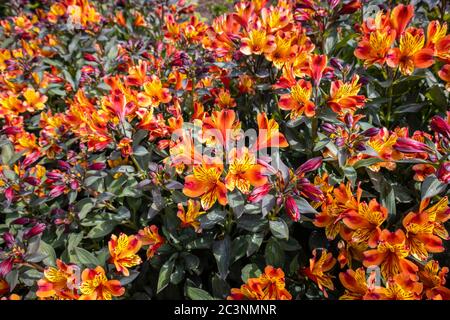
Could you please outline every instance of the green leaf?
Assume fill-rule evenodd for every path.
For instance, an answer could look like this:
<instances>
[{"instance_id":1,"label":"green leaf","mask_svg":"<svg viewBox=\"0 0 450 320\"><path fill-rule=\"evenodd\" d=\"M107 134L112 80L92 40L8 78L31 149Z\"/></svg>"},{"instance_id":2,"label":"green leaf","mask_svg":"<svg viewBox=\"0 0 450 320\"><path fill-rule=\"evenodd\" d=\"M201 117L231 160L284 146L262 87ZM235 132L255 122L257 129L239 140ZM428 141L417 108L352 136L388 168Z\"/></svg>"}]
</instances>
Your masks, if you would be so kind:
<instances>
[{"instance_id":1,"label":"green leaf","mask_svg":"<svg viewBox=\"0 0 450 320\"><path fill-rule=\"evenodd\" d=\"M189 298L192 300L214 300L214 298L206 291L199 288L191 287L192 286L187 286L186 290L186 294L188 298Z\"/></svg>"},{"instance_id":2,"label":"green leaf","mask_svg":"<svg viewBox=\"0 0 450 320\"><path fill-rule=\"evenodd\" d=\"M221 278L225 280L229 272L228 268L230 264L231 242L229 236L226 236L223 240L215 241L213 244L213 254L216 260L219 273Z\"/></svg>"},{"instance_id":3,"label":"green leaf","mask_svg":"<svg viewBox=\"0 0 450 320\"><path fill-rule=\"evenodd\" d=\"M76 203L75 206L75 207L78 212L78 216L80 220L83 220L87 215L94 207L95 206L94 201L92 198L84 198Z\"/></svg>"},{"instance_id":4,"label":"green leaf","mask_svg":"<svg viewBox=\"0 0 450 320\"><path fill-rule=\"evenodd\" d=\"M267 265L271 265L275 267L280 267L282 266L284 262L285 256L284 252L280 244L276 239L277 238L272 237L268 242L265 249L265 257L266 263Z\"/></svg>"},{"instance_id":5,"label":"green leaf","mask_svg":"<svg viewBox=\"0 0 450 320\"><path fill-rule=\"evenodd\" d=\"M110 234L111 232L118 223L119 222L111 220L107 220L101 222L89 231L87 238L89 238L94 239L103 237L106 235Z\"/></svg>"},{"instance_id":6,"label":"green leaf","mask_svg":"<svg viewBox=\"0 0 450 320\"><path fill-rule=\"evenodd\" d=\"M270 221L269 222L270 229L274 237L281 239L289 239L289 229L286 223L283 219L279 218L276 219L278 220L274 220Z\"/></svg>"},{"instance_id":7,"label":"green leaf","mask_svg":"<svg viewBox=\"0 0 450 320\"><path fill-rule=\"evenodd\" d=\"M43 261L43 263L47 266L55 266L56 264L56 254L54 249L53 246L52 246L41 240L39 248L38 253L45 255L46 257Z\"/></svg>"},{"instance_id":8,"label":"green leaf","mask_svg":"<svg viewBox=\"0 0 450 320\"><path fill-rule=\"evenodd\" d=\"M174 253L163 265L160 270L158 279L157 288L157 293L159 293L164 289L166 288L170 281L170 276L172 273L174 266L176 257L178 256L178 253Z\"/></svg>"},{"instance_id":9,"label":"green leaf","mask_svg":"<svg viewBox=\"0 0 450 320\"><path fill-rule=\"evenodd\" d=\"M255 233L248 237L248 244L246 253L247 257L251 256L252 255L259 250L264 238L264 234L260 233Z\"/></svg>"},{"instance_id":10,"label":"green leaf","mask_svg":"<svg viewBox=\"0 0 450 320\"><path fill-rule=\"evenodd\" d=\"M256 278L260 276L262 272L261 271L257 265L253 263L254 264L248 264L242 269L241 274L241 278L244 283L245 283L251 278Z\"/></svg>"},{"instance_id":11,"label":"green leaf","mask_svg":"<svg viewBox=\"0 0 450 320\"><path fill-rule=\"evenodd\" d=\"M100 263L98 259L90 252L82 248L78 247L74 248L75 253L79 262L84 265L91 268L95 268L95 267L100 265Z\"/></svg>"},{"instance_id":12,"label":"green leaf","mask_svg":"<svg viewBox=\"0 0 450 320\"><path fill-rule=\"evenodd\" d=\"M446 184L445 184L438 179L435 175L429 175L424 181L421 186L421 199L424 200L424 199L433 197L446 189Z\"/></svg>"},{"instance_id":13,"label":"green leaf","mask_svg":"<svg viewBox=\"0 0 450 320\"><path fill-rule=\"evenodd\" d=\"M230 193L227 194L228 203L233 210L234 214L236 218L240 218L243 213L244 213L245 207L245 200L241 193L236 190L234 192Z\"/></svg>"},{"instance_id":14,"label":"green leaf","mask_svg":"<svg viewBox=\"0 0 450 320\"><path fill-rule=\"evenodd\" d=\"M11 159L13 158L14 152L14 148L12 144L8 141L8 142L2 145L1 150L1 156L2 164L6 165L10 164Z\"/></svg>"},{"instance_id":15,"label":"green leaf","mask_svg":"<svg viewBox=\"0 0 450 320\"><path fill-rule=\"evenodd\" d=\"M363 159L358 161L354 163L353 168L356 169L363 167L368 167L381 162L385 161L385 160L378 158L370 158L366 159Z\"/></svg>"}]
</instances>

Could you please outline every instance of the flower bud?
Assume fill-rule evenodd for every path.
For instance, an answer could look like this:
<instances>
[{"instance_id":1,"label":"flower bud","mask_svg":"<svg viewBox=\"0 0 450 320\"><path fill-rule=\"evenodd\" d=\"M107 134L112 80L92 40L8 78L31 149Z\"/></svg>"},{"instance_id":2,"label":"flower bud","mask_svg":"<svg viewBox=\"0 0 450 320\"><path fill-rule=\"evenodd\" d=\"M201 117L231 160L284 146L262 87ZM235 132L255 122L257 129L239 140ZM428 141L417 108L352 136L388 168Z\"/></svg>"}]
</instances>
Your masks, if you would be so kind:
<instances>
[{"instance_id":1,"label":"flower bud","mask_svg":"<svg viewBox=\"0 0 450 320\"><path fill-rule=\"evenodd\" d=\"M38 223L30 229L24 233L23 237L25 238L23 239L29 239L37 235L42 233L46 228L46 225L42 223Z\"/></svg>"},{"instance_id":2,"label":"flower bud","mask_svg":"<svg viewBox=\"0 0 450 320\"><path fill-rule=\"evenodd\" d=\"M395 150L405 153L415 153L428 152L426 153L433 151L427 145L421 142L414 140L410 138L398 138L396 144L393 146Z\"/></svg>"},{"instance_id":3,"label":"flower bud","mask_svg":"<svg viewBox=\"0 0 450 320\"><path fill-rule=\"evenodd\" d=\"M292 196L288 196L285 201L285 207L288 214L293 221L297 222L300 218L300 214L299 209L295 200Z\"/></svg>"},{"instance_id":4,"label":"flower bud","mask_svg":"<svg viewBox=\"0 0 450 320\"><path fill-rule=\"evenodd\" d=\"M432 130L440 134L449 139L450 139L450 124L442 118L438 116L434 116L431 121L430 125Z\"/></svg>"},{"instance_id":5,"label":"flower bud","mask_svg":"<svg viewBox=\"0 0 450 320\"><path fill-rule=\"evenodd\" d=\"M370 137L377 136L380 131L380 129L375 127L367 129L363 132L362 133L363 136L371 138Z\"/></svg>"},{"instance_id":6,"label":"flower bud","mask_svg":"<svg viewBox=\"0 0 450 320\"><path fill-rule=\"evenodd\" d=\"M321 166L322 162L322 157L316 157L311 159L310 159L301 165L296 171L296 175L301 175L308 172L316 170Z\"/></svg>"},{"instance_id":7,"label":"flower bud","mask_svg":"<svg viewBox=\"0 0 450 320\"><path fill-rule=\"evenodd\" d=\"M449 184L450 182L450 162L445 162L439 167L436 173L437 178L441 181L447 184Z\"/></svg>"}]
</instances>

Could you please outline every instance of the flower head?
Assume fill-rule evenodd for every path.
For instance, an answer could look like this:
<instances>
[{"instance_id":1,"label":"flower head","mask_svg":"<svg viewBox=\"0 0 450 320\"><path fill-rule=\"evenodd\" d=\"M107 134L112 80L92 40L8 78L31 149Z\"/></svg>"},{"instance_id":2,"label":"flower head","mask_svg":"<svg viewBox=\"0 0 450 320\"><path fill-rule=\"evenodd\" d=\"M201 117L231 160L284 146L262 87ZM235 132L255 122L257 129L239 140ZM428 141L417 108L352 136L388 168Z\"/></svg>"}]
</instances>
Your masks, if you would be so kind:
<instances>
[{"instance_id":1,"label":"flower head","mask_svg":"<svg viewBox=\"0 0 450 320\"><path fill-rule=\"evenodd\" d=\"M140 257L136 254L140 249L142 244L140 240L135 236L128 236L122 232L118 237L115 235L111 235L111 239L108 243L109 250L111 257L110 262L114 263L117 271L122 273L126 276L129 276L129 272L128 268L138 265L142 262Z\"/></svg>"}]
</instances>

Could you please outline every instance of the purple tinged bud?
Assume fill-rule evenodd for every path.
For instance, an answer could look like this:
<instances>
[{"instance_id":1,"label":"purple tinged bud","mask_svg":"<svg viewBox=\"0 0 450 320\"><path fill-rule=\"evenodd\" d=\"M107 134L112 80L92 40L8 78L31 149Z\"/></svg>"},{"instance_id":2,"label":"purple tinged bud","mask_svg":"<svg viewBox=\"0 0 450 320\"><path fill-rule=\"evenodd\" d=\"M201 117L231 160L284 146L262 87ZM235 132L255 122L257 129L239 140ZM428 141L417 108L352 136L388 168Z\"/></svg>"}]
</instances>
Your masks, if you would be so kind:
<instances>
[{"instance_id":1,"label":"purple tinged bud","mask_svg":"<svg viewBox=\"0 0 450 320\"><path fill-rule=\"evenodd\" d=\"M61 170L70 171L71 166L70 165L68 162L60 160L58 160L58 166Z\"/></svg>"},{"instance_id":2,"label":"purple tinged bud","mask_svg":"<svg viewBox=\"0 0 450 320\"><path fill-rule=\"evenodd\" d=\"M12 222L10 223L14 224L23 225L30 223L31 219L30 218L22 217L17 219L16 219Z\"/></svg>"},{"instance_id":3,"label":"purple tinged bud","mask_svg":"<svg viewBox=\"0 0 450 320\"><path fill-rule=\"evenodd\" d=\"M450 124L442 118L439 116L434 116L431 121L430 125L432 130L444 136L445 137L450 139Z\"/></svg>"},{"instance_id":4,"label":"purple tinged bud","mask_svg":"<svg viewBox=\"0 0 450 320\"><path fill-rule=\"evenodd\" d=\"M346 113L344 117L344 121L347 127L350 128L353 126L354 121L353 117L350 113Z\"/></svg>"},{"instance_id":5,"label":"purple tinged bud","mask_svg":"<svg viewBox=\"0 0 450 320\"><path fill-rule=\"evenodd\" d=\"M42 223L38 223L30 229L24 233L24 239L29 239L37 235L42 233L46 228L46 225Z\"/></svg>"},{"instance_id":6,"label":"purple tinged bud","mask_svg":"<svg viewBox=\"0 0 450 320\"><path fill-rule=\"evenodd\" d=\"M410 138L398 138L396 143L393 147L398 151L405 153L415 153L430 152L432 151L429 146L423 143Z\"/></svg>"},{"instance_id":7,"label":"purple tinged bud","mask_svg":"<svg viewBox=\"0 0 450 320\"><path fill-rule=\"evenodd\" d=\"M329 123L325 123L321 126L322 130L323 130L328 133L331 134L336 132L336 127L333 125Z\"/></svg>"},{"instance_id":8,"label":"purple tinged bud","mask_svg":"<svg viewBox=\"0 0 450 320\"><path fill-rule=\"evenodd\" d=\"M3 238L5 242L8 247L11 247L15 242L14 236L9 232L5 232L2 237Z\"/></svg>"},{"instance_id":9,"label":"purple tinged bud","mask_svg":"<svg viewBox=\"0 0 450 320\"><path fill-rule=\"evenodd\" d=\"M363 132L362 133L363 136L368 137L372 137L378 135L379 131L381 130L378 128L373 127L368 129Z\"/></svg>"},{"instance_id":10,"label":"purple tinged bud","mask_svg":"<svg viewBox=\"0 0 450 320\"><path fill-rule=\"evenodd\" d=\"M88 166L88 169L91 170L98 170L96 171L104 170L106 168L106 164L101 162L97 162L95 163L94 163Z\"/></svg>"},{"instance_id":11,"label":"purple tinged bud","mask_svg":"<svg viewBox=\"0 0 450 320\"><path fill-rule=\"evenodd\" d=\"M341 60L337 58L331 58L330 61L330 65L334 68L340 70L344 69L343 68L343 65Z\"/></svg>"},{"instance_id":12,"label":"purple tinged bud","mask_svg":"<svg viewBox=\"0 0 450 320\"><path fill-rule=\"evenodd\" d=\"M335 141L336 146L339 147L343 147L345 144L345 139L343 138L337 138Z\"/></svg>"},{"instance_id":13,"label":"purple tinged bud","mask_svg":"<svg viewBox=\"0 0 450 320\"><path fill-rule=\"evenodd\" d=\"M322 157L316 157L311 159L310 159L300 166L296 171L296 175L301 175L308 172L316 170L321 166L322 162Z\"/></svg>"}]
</instances>

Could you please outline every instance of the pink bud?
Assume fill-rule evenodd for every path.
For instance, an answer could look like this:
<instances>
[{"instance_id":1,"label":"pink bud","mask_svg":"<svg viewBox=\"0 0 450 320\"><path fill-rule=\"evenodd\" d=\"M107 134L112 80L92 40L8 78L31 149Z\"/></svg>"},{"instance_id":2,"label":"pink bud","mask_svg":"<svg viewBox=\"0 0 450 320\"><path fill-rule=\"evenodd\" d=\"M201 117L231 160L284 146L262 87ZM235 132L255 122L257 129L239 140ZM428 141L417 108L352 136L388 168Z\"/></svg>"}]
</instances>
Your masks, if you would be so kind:
<instances>
[{"instance_id":1,"label":"pink bud","mask_svg":"<svg viewBox=\"0 0 450 320\"><path fill-rule=\"evenodd\" d=\"M39 159L40 155L40 153L41 152L37 151L32 152L32 153L25 157L24 161L22 163L23 167L27 167Z\"/></svg>"},{"instance_id":2,"label":"pink bud","mask_svg":"<svg viewBox=\"0 0 450 320\"><path fill-rule=\"evenodd\" d=\"M55 187L49 192L49 197L51 198L55 198L62 194L64 192L65 188L65 186L63 185L59 185Z\"/></svg>"},{"instance_id":3,"label":"pink bud","mask_svg":"<svg viewBox=\"0 0 450 320\"><path fill-rule=\"evenodd\" d=\"M9 187L4 191L5 197L9 203L11 203L14 197L14 191L12 187Z\"/></svg>"},{"instance_id":4,"label":"pink bud","mask_svg":"<svg viewBox=\"0 0 450 320\"><path fill-rule=\"evenodd\" d=\"M61 170L70 171L71 166L70 165L68 162L60 160L58 160L58 166Z\"/></svg>"},{"instance_id":5,"label":"pink bud","mask_svg":"<svg viewBox=\"0 0 450 320\"><path fill-rule=\"evenodd\" d=\"M439 167L436 173L436 175L440 181L445 182L443 183L449 184L450 182L450 162L445 162Z\"/></svg>"},{"instance_id":6,"label":"pink bud","mask_svg":"<svg viewBox=\"0 0 450 320\"><path fill-rule=\"evenodd\" d=\"M24 181L29 184L33 186L38 186L40 183L40 179L33 177L27 177L23 179L25 180Z\"/></svg>"},{"instance_id":7,"label":"pink bud","mask_svg":"<svg viewBox=\"0 0 450 320\"><path fill-rule=\"evenodd\" d=\"M25 217L21 217L16 219L12 222L10 223L14 224L23 225L27 224L31 221L30 219Z\"/></svg>"},{"instance_id":8,"label":"pink bud","mask_svg":"<svg viewBox=\"0 0 450 320\"><path fill-rule=\"evenodd\" d=\"M25 239L29 239L37 235L42 233L46 228L46 225L42 223L38 223L30 229L24 233L23 238Z\"/></svg>"},{"instance_id":9,"label":"pink bud","mask_svg":"<svg viewBox=\"0 0 450 320\"><path fill-rule=\"evenodd\" d=\"M12 270L13 264L13 259L12 257L5 260L0 263L0 277L3 278Z\"/></svg>"},{"instance_id":10,"label":"pink bud","mask_svg":"<svg viewBox=\"0 0 450 320\"><path fill-rule=\"evenodd\" d=\"M429 152L433 151L427 145L421 142L414 140L410 138L398 138L396 143L393 147L398 151L405 153L414 153Z\"/></svg>"},{"instance_id":11,"label":"pink bud","mask_svg":"<svg viewBox=\"0 0 450 320\"><path fill-rule=\"evenodd\" d=\"M432 130L444 136L445 137L450 139L450 124L447 122L442 118L438 116L434 116L431 121L430 125Z\"/></svg>"},{"instance_id":12,"label":"pink bud","mask_svg":"<svg viewBox=\"0 0 450 320\"><path fill-rule=\"evenodd\" d=\"M261 201L263 197L267 195L270 191L271 189L271 185L269 184L265 184L265 185L255 188L252 192L248 197L248 201L255 203Z\"/></svg>"},{"instance_id":13,"label":"pink bud","mask_svg":"<svg viewBox=\"0 0 450 320\"><path fill-rule=\"evenodd\" d=\"M5 232L2 237L3 238L5 242L8 247L11 247L15 242L14 236L9 232Z\"/></svg>"},{"instance_id":14,"label":"pink bud","mask_svg":"<svg viewBox=\"0 0 450 320\"><path fill-rule=\"evenodd\" d=\"M316 170L321 166L322 162L322 157L316 157L311 159L310 159L301 165L296 171L296 175L302 175L305 173Z\"/></svg>"},{"instance_id":15,"label":"pink bud","mask_svg":"<svg viewBox=\"0 0 450 320\"><path fill-rule=\"evenodd\" d=\"M100 170L104 170L106 168L106 164L101 162L98 162L94 163L88 166L88 169L91 170L95 170L99 171Z\"/></svg>"},{"instance_id":16,"label":"pink bud","mask_svg":"<svg viewBox=\"0 0 450 320\"><path fill-rule=\"evenodd\" d=\"M285 201L285 204L286 210L291 219L296 222L300 219L300 213L297 205L295 200L292 196L288 196Z\"/></svg>"}]
</instances>

